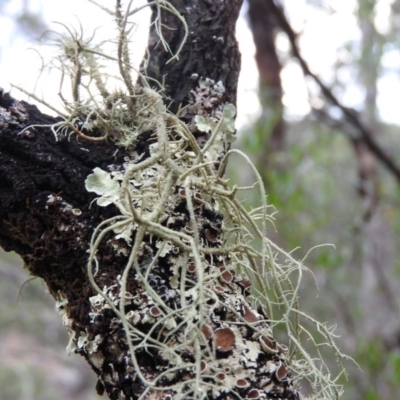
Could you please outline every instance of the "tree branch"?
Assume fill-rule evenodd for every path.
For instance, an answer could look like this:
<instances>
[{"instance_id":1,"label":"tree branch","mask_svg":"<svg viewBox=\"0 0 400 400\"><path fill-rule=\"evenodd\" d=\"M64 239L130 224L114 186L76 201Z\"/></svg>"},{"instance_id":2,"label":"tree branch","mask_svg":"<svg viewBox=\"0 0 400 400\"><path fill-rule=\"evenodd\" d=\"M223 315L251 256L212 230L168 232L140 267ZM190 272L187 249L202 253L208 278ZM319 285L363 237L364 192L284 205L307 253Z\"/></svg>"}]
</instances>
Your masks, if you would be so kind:
<instances>
[{"instance_id":1,"label":"tree branch","mask_svg":"<svg viewBox=\"0 0 400 400\"><path fill-rule=\"evenodd\" d=\"M317 83L325 97L335 106L339 108L350 124L358 130L359 134L356 138L351 137L351 140L362 141L396 179L400 184L400 168L395 162L374 138L371 131L362 123L356 115L356 112L342 105L332 92L332 90L325 85L318 76L311 71L307 63L301 55L297 42L298 37L289 24L282 8L275 4L274 0L267 0L271 5L271 7L281 28L286 34L291 45L293 55L297 58L305 75L309 76Z\"/></svg>"},{"instance_id":2,"label":"tree branch","mask_svg":"<svg viewBox=\"0 0 400 400\"><path fill-rule=\"evenodd\" d=\"M91 71L101 100L91 96L88 101L66 104L67 114L60 120L41 114L36 108L0 92L0 244L7 250L18 251L32 274L43 278L56 300L56 306L71 337L67 349L83 356L98 376L97 393L106 392L110 399L197 399L224 400L254 398L298 400L300 396L292 377L307 380L314 394L332 398L341 390L320 359L319 344L315 343L318 358L314 359L302 345L300 336L312 337L306 323L313 323L340 360L342 355L333 342L330 329L299 310L297 292L304 266L271 242L266 236L267 206L262 180L247 156L243 157L256 174L262 206L250 211L236 198L237 187L231 188L223 177L223 171L230 154L241 152L229 149L229 134L233 133L239 55L233 33L241 1L195 1L179 0L153 2L153 27L149 43L148 77L164 82L165 92L173 103L169 110L161 94L151 89L145 80L142 87L132 84L127 35L131 1L124 15L120 0L116 0L116 10L110 12L116 19L119 32L117 40L120 75L125 85L125 92L108 93L88 42L71 30L65 61L74 63L69 74L77 89L91 90L76 78L83 71ZM271 329L279 323L285 324L289 345L277 342ZM168 62L170 56L156 41L160 33L164 45L181 58ZM186 17L190 40L181 46L185 27L177 13ZM263 244L261 252L249 245L253 236ZM272 315L272 304L279 306L281 318ZM296 286L291 281L291 273L296 273ZM71 45L76 57L70 61Z\"/></svg>"},{"instance_id":3,"label":"tree branch","mask_svg":"<svg viewBox=\"0 0 400 400\"><path fill-rule=\"evenodd\" d=\"M190 91L196 87L200 78L209 78L216 82L221 81L226 90L223 101L236 104L236 90L240 67L240 56L235 35L235 26L242 2L242 0L233 0L226 2L219 2L204 0L195 1L189 0L171 0L170 4L174 6L186 21L188 28L189 36L180 54L179 59L168 62L171 58L171 53L164 48L160 42L155 21L158 16L154 11L152 15L152 25L148 47L150 55L146 71L148 77L164 82L166 95L172 99L176 108L179 104L183 106L187 105L190 99ZM183 25L174 14L162 10L163 25L162 33L168 43L171 52L175 54L180 46L185 35L185 30ZM223 32L220 27L224 27Z\"/></svg>"},{"instance_id":4,"label":"tree branch","mask_svg":"<svg viewBox=\"0 0 400 400\"><path fill-rule=\"evenodd\" d=\"M13 99L0 90L0 245L5 249L20 254L31 274L43 278L57 302L56 306L70 335L68 350L83 355L98 376L97 392L106 392L110 399L173 399L176 393L179 398L233 399L242 396L297 399L299 394L294 387L283 355L289 349L273 339L265 309L253 310L247 298L249 282L239 275L235 276L235 255L241 259L250 251L241 245L233 247L225 244L221 213L215 207L217 193L233 217L232 203L240 215L240 204L233 197L236 189L230 191L225 180L210 167L226 153L225 133L232 129L232 108L225 109L225 102L235 102L239 63L239 55L233 32L241 1L215 3L204 0L192 4L187 1L170 1L177 11L187 18L191 39L181 51L180 59L167 64L168 54L158 47L150 45L149 76L159 79L164 76L166 92L176 105L188 106L184 118L190 122L196 114L220 120L203 151L195 142L188 128L173 115L166 112L161 96L147 88L137 89L129 84L125 33L120 31L121 71L130 96L118 93L105 101L105 108L96 110L96 118L76 113L73 119L66 121L41 114L36 107ZM107 127L121 128L125 118L131 118L124 130L129 134L141 132L125 149L113 142L86 140L91 137L110 137L111 133L93 129L83 135L74 135L90 123L106 121L119 104L123 106L119 119ZM94 181L96 168L103 174L97 185L108 184L118 191L120 197L107 205L94 202L96 195L88 192L88 176ZM167 45L174 51L179 45L182 33L172 14L162 13L162 24ZM146 129L135 120L146 113L148 117ZM74 38L82 54L86 50L80 38ZM153 29L149 43L157 41ZM200 78L212 80L202 87ZM123 132L113 132L115 142ZM241 237L240 229L230 237Z\"/></svg>"}]
</instances>

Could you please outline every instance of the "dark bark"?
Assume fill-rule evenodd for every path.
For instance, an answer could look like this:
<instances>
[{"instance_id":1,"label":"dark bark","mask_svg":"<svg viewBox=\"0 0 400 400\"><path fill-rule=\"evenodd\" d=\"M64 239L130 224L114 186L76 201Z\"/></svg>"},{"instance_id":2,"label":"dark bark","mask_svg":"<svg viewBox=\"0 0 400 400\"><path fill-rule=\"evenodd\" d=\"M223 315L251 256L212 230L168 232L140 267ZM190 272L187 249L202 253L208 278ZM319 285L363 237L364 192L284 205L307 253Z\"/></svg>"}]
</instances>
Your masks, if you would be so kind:
<instances>
[{"instance_id":1,"label":"dark bark","mask_svg":"<svg viewBox=\"0 0 400 400\"><path fill-rule=\"evenodd\" d=\"M85 287L84 271L87 257L86 252L91 232L98 220L105 217L98 208L90 208L90 203L95 196L88 193L84 186L84 181L93 168L97 166L106 169L109 164L123 162L124 152L120 150L115 154L117 147L110 143L94 144L90 142L80 143L73 138L61 137L57 143L50 128L30 128L20 134L23 128L32 125L50 125L58 121L55 118L42 114L36 107L13 99L6 93L0 91L1 118L0 123L0 244L7 251L15 251L21 256L32 274L44 278L53 297L61 289L66 290L74 305L74 318L84 311L80 305ZM49 200L49 196L54 196L54 201Z\"/></svg>"},{"instance_id":2,"label":"dark bark","mask_svg":"<svg viewBox=\"0 0 400 400\"><path fill-rule=\"evenodd\" d=\"M167 63L172 55L163 48L155 31L156 27L152 26L149 44L150 58L147 69L147 75L165 84L166 93L174 102L176 108L180 103L184 106L188 104L190 91L196 87L199 78L208 78L216 81L221 81L226 89L225 101L236 105L236 90L240 67L240 57L235 36L235 26L242 0L235 0L220 2L205 0L200 1L184 0L173 0L169 2L177 8L185 19L189 29L189 35L185 46L179 56L179 60ZM172 52L176 53L184 37L185 32L183 25L179 22L178 18L169 12L162 11L165 27L162 32L170 46ZM153 13L153 22L156 15Z\"/></svg>"},{"instance_id":3,"label":"dark bark","mask_svg":"<svg viewBox=\"0 0 400 400\"><path fill-rule=\"evenodd\" d=\"M128 349L125 332L120 320L111 309L104 308L98 312L94 312L93 298L97 293L89 282L87 271L88 251L93 230L99 223L119 213L115 206L101 207L91 201L96 197L86 191L84 181L96 166L106 170L122 168L127 152L112 143L102 142L95 143L63 134L57 140L49 127L31 127L20 133L23 129L31 125L51 125L58 121L40 113L35 106L13 100L8 94L0 92L0 245L5 249L20 254L31 274L41 277L47 284L52 295L59 300L58 308L75 344L75 352L85 357L99 378L97 389L98 393L106 392L111 399L138 399L146 390L146 386L133 367ZM215 2L203 0L198 2L170 1L187 20L190 32L190 38L177 62L165 63L169 56L158 47L150 46L149 76L157 78L165 76L166 94L177 103L190 104L191 90L197 86L192 74L222 82L226 90L224 97L212 106L202 110L204 115L211 114L225 102L235 102L237 79L239 71L239 56L234 35L234 26L241 1ZM233 364L241 357L242 371L248 372L246 385L212 395L211 390L206 393L206 398L231 399L264 393L266 398L298 398L280 352L275 340L265 339L274 350L271 355L260 352L255 361L245 356L242 349L231 349L223 354L217 352L218 363ZM118 287L119 277L127 262L126 253L115 254L115 247L123 247L122 242L109 234L96 252L101 269L95 280L100 288L108 287L116 297L120 293ZM210 306L209 327L205 335L220 328L229 336L238 326L244 342L258 341L249 325L238 322L237 317L220 305L214 309ZM244 280L234 278L226 271L219 284L224 288L218 295L222 301L243 311L244 318L250 318L253 324L258 320L250 310L244 296ZM218 246L221 234L218 227L222 217L219 213L205 208L201 203L195 207L196 219L201 237L210 248ZM159 351L150 347L137 350L135 354L141 373L149 380L153 380L168 369L168 364ZM154 276L153 288L170 307L176 306L176 302L163 296L171 287L169 281L173 272L175 256L160 258L152 272ZM149 390L142 399L172 399L175 392L167 387L195 378L192 370L182 367L173 374L158 381L161 390ZM141 307L131 300L127 300L126 311L140 311L141 318L155 307L146 306L147 293L133 270L128 276L127 291L136 298L143 300ZM147 233L143 240L143 250L139 259L140 269L148 267L157 252L156 239ZM176 219L170 226L179 232L190 220L183 201L170 210L166 209ZM182 36L181 26L169 14L163 14L167 26L180 27L165 33L172 50L176 49ZM134 151L149 158L152 131L139 136ZM215 275L215 268L226 268L230 255L223 255L224 264L211 256L204 266L204 274ZM193 362L193 346L189 342L180 352L181 360ZM137 322L137 330L146 335L154 324L143 320ZM259 310L260 321L256 326L268 328L266 312ZM164 333L162 327L152 333L155 338ZM189 123L194 113L193 109L184 116ZM180 187L176 186L170 195L176 197ZM220 386L220 381L212 377L207 379ZM226 368L225 373L236 379L234 370L228 373ZM167 345L176 344L177 338L173 337ZM150 44L156 41L153 31ZM196 397L189 391L186 398Z\"/></svg>"}]
</instances>

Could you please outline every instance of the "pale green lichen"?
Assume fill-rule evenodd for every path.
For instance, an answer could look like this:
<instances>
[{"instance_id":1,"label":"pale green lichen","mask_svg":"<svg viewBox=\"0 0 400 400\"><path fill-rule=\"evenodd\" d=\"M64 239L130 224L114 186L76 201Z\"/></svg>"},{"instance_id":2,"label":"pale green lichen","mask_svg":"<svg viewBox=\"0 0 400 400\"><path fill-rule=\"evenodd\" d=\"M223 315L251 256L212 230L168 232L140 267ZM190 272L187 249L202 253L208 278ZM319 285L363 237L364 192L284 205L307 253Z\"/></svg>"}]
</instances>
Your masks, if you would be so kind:
<instances>
[{"instance_id":1,"label":"pale green lichen","mask_svg":"<svg viewBox=\"0 0 400 400\"><path fill-rule=\"evenodd\" d=\"M234 133L235 131L235 124L236 108L231 104L226 104L223 109L223 115L219 122L217 118L211 117L205 117L201 115L196 115L194 119L197 127L200 131L205 132L212 132L217 129L225 133L227 132Z\"/></svg>"},{"instance_id":2,"label":"pale green lichen","mask_svg":"<svg viewBox=\"0 0 400 400\"><path fill-rule=\"evenodd\" d=\"M111 174L97 167L93 171L93 173L88 176L85 182L85 187L88 192L93 192L101 196L96 199L97 204L104 207L117 202L120 196L120 184L117 180L112 178Z\"/></svg>"},{"instance_id":3,"label":"pale green lichen","mask_svg":"<svg viewBox=\"0 0 400 400\"><path fill-rule=\"evenodd\" d=\"M195 394L190 398L203 399L210 390L216 398L220 393L230 391L237 397L238 380L245 379L257 384L266 394L273 386L268 376L280 374L286 377L283 360L295 379L309 382L313 399L337 399L343 390L322 359L319 343L314 342L307 324L313 325L319 332L325 343L341 361L344 356L333 342L333 330L299 310L298 291L306 267L272 242L267 235L267 222L272 221L266 201L262 180L249 158L237 150L229 150L229 144L233 141L235 106L221 102L225 91L223 84L201 76L197 87L192 91L193 101L187 108L194 116L196 128L208 136L205 145L201 148L192 132L177 116L168 112L161 94L151 88L142 76L141 87L134 85L128 48L126 18L117 18L119 55L116 60L125 89L121 91L109 92L95 57L112 58L70 30L72 41L60 42L66 53L78 52L78 60L69 72L73 86L73 102L65 102L66 111L58 113L64 120L51 126L56 139L61 135L75 135L80 139L98 141L110 138L119 146L127 149L130 155L122 166L109 172L95 168L85 181L86 191L99 195L96 204L104 208L114 203L120 214L103 222L95 229L89 248L88 277L97 294L90 298L90 318L92 322L105 310L112 310L125 333L129 354L116 344L111 351L119 361L126 356L130 368L146 387L142 399L151 391L172 390L176 399L185 399L189 387ZM237 190L251 190L230 185L222 176L227 161L234 154L240 154L254 171L260 194L260 208L249 212L236 197ZM128 254L129 260L112 286L100 288L96 280L103 267L97 258L97 252L106 234L113 232L115 239L123 239L125 246L113 243L115 254ZM206 343L203 330L218 305L225 308L233 321L216 321L234 337L235 343L231 357L220 361ZM70 335L69 351L85 351L95 367L101 368L103 357L96 352L102 337L93 337L82 331L77 338L66 312L66 299L61 296L57 304ZM219 247L210 247L202 236L195 212L199 206L211 211L220 210L225 216ZM166 299L179 299L180 307L171 308L149 284L149 275L161 257L174 261ZM170 365L155 378L147 376L136 359L136 351L149 348L157 351ZM254 318L268 315L268 321L260 321L259 327L249 324L254 331L252 340L245 342L239 327L249 325L242 315L245 306ZM145 250L144 235L156 240L156 253L143 273L139 261ZM138 154L134 146L143 133L154 132L149 158ZM279 357L279 363L267 362L263 371L265 378L255 378L252 369L257 368L257 357L260 352ZM159 387L160 379L172 380L182 368L193 372L193 379ZM168 227L182 217L173 212L182 199L186 204L188 218L182 220L182 231ZM128 276L133 272L143 291L135 297L127 291ZM279 325L287 331L288 346L275 342L272 336L274 328ZM245 279L251 282L251 295L247 296L230 288ZM303 333L315 344L316 357L309 355L302 343ZM86 67L94 78L88 85L79 80L79 71ZM181 353L183 345L191 349L194 362L183 360ZM153 2L175 15L176 11L166 0ZM111 372L103 378L110 382L119 381L111 363ZM146 335L136 326L149 322L153 327ZM86 89L89 97L83 102L79 93ZM101 137L87 136L94 130L103 133ZM223 381L217 378L222 367L226 376ZM134 304L136 309L126 312L126 304ZM261 251L253 244L257 239L261 244ZM100 96L93 96L90 88L97 90ZM277 308L281 317L274 319L274 312ZM221 267L213 269L209 259ZM215 289L218 283L223 289Z\"/></svg>"},{"instance_id":4,"label":"pale green lichen","mask_svg":"<svg viewBox=\"0 0 400 400\"><path fill-rule=\"evenodd\" d=\"M301 332L307 332L304 323L300 324L300 317L312 322L339 357L344 357L334 344L332 332L323 324L306 316L298 307L297 290L305 267L269 240L266 234L266 223L269 218L261 180L253 165L262 198L262 206L257 210L249 213L236 198L235 194L239 188L229 188L228 182L219 177L230 155L240 152L231 149L224 155L222 120L217 120L210 130L211 134L207 142L201 150L187 127L177 120L173 129L166 129L170 116L163 107L159 96L159 105L153 109L153 118L159 118L156 133L157 143L152 145L149 159L127 163L115 186L107 179L101 190L95 185L98 194L108 199L117 194L113 201L121 211L121 219L107 221L94 233L88 270L92 283L123 323L135 368L139 368L134 355L137 349L128 338L141 335L135 326L140 323L151 323L154 327L168 333L167 338L175 332L175 339L179 345L196 343L196 334L206 322L206 315L212 315L213 308L209 307L207 314L198 313L212 298L216 306L223 301L224 306L240 320L244 319L237 310L244 304L251 304L257 316L256 308L261 304L267 308L273 326L282 325L286 327L290 340L289 347L271 342L275 349L269 349L262 337L272 337L272 326L266 330L255 328L255 341L245 343L238 328L228 325L235 336L235 350L229 361L232 372L228 374L221 387L215 387L202 379L201 361L206 362L210 373L217 371L221 362L216 360L212 354L200 353L193 366L182 360L178 348L162 339L151 343L172 363L165 376L173 377L177 368L192 367L199 378L195 388L200 400L210 387L216 395L221 391L234 390L237 380L245 377L251 381L251 369L257 366L257 355L262 351L268 354L278 354L298 379L305 378L314 389L314 398L335 398L341 393L340 386L330 380L321 358L315 359L309 356L300 341ZM123 272L120 281L120 299L125 295L128 272L133 268L136 272L136 279L146 287L147 300L139 310L125 314L123 303L114 300L98 288L92 274L92 269L101 240L101 230L107 226L108 230L124 229L129 226L129 232L135 231L135 239L132 244L130 261ZM180 299L181 308L171 310L149 285L146 277L141 274L138 262L143 250L141 242L146 232L156 239L157 255L152 261L153 266L160 257L166 257L170 254L174 262L176 272L171 278L170 284ZM208 265L204 258L207 254L223 261L228 253L237 270L253 282L252 297L246 299L238 293L231 294L227 291L215 292L214 287L218 278L223 285L234 277L223 277L218 271L213 275L204 276L202 270ZM203 204L214 210L217 204L226 217L225 240L220 247L212 249L199 240L200 233L194 213L196 194ZM172 211L181 198L185 198L190 217L190 230L178 232L163 225L173 215ZM196 267L196 284L188 290L181 282L188 260L192 259ZM166 390L157 386L157 380L152 381L141 374L141 379L150 390ZM178 399L188 383L182 382L166 388L173 389ZM282 318L274 321L272 300L284 311ZM215 171L207 160L215 159L215 154L223 158L219 170ZM251 236L256 236L262 243L262 252L251 247ZM152 306L157 306L162 312L156 319L149 311ZM193 152L181 152L183 143L192 143ZM277 374L279 366L273 363L268 368L269 374ZM183 334L176 326L182 326L181 320L185 321L189 333ZM233 109L228 107L228 115L223 111L220 118L231 119ZM297 286L292 287L292 274L298 274ZM172 256L175 248L179 250L179 256ZM278 257L286 263L281 264L276 261ZM176 193L174 186L183 188ZM261 220L261 228L257 225L256 220ZM96 261L96 270L102 268ZM252 165L247 157L242 155L248 163ZM286 372L280 368L282 376ZM146 345L146 340L139 348Z\"/></svg>"}]
</instances>

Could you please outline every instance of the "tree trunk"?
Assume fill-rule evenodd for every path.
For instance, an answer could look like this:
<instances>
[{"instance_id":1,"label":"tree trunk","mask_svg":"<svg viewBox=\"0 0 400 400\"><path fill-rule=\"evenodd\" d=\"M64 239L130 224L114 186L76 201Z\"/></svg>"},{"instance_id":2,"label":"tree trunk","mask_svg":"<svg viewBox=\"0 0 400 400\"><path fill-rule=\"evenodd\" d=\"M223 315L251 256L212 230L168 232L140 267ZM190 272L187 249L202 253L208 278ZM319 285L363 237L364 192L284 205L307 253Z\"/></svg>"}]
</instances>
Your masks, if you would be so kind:
<instances>
[{"instance_id":1,"label":"tree trunk","mask_svg":"<svg viewBox=\"0 0 400 400\"><path fill-rule=\"evenodd\" d=\"M229 146L229 140L220 140L203 154L199 150L210 137L210 130L198 128L193 118L198 114L206 121L224 118L227 104L235 104L240 61L234 30L242 0L227 2L173 0L169 1L186 20L189 36L178 61L167 62L170 56L158 42L154 24L150 37L147 76L164 82L166 96L172 101L171 110L178 113L198 142L190 142L190 136L174 117L164 111L164 106L154 92L148 106L150 113L160 110L164 115L125 149L114 142L86 140L75 135L78 125L54 135L54 125L62 120L41 114L35 106L17 101L0 90L0 244L6 251L16 251L23 259L31 274L44 279L71 336L67 350L83 355L98 376L97 393L106 392L110 399L180 399L299 398L286 368L284 354L287 348L273 340L264 307L254 310L247 300L249 281L236 272L235 249L227 252L225 224L214 197L223 191L214 187L227 185L215 172L223 169L221 162ZM129 169L126 187L137 186L142 197L106 204L94 201L98 196L88 192L88 178L96 167L106 172L100 183L122 187L124 182L117 184L118 173ZM173 53L177 50L184 35L183 26L173 14L162 11L164 37ZM204 166L188 167L193 157L204 157ZM164 131L163 151L160 140L155 144L154 134ZM201 184L202 174L207 174L212 184ZM121 210L130 213L129 225ZM145 186L153 184L151 193Z\"/></svg>"},{"instance_id":2,"label":"tree trunk","mask_svg":"<svg viewBox=\"0 0 400 400\"><path fill-rule=\"evenodd\" d=\"M275 42L276 31L278 26L272 7L271 1L267 0L248 0L248 15L251 28L256 49L255 57L259 73L259 97L262 108L262 114L257 122L257 129L261 132L258 134L262 137L260 161L259 159L260 171L269 164L269 157L273 157L274 152L284 150L285 136L285 129L283 115L283 107L282 100L283 92L280 75L282 68L276 49Z\"/></svg>"}]
</instances>

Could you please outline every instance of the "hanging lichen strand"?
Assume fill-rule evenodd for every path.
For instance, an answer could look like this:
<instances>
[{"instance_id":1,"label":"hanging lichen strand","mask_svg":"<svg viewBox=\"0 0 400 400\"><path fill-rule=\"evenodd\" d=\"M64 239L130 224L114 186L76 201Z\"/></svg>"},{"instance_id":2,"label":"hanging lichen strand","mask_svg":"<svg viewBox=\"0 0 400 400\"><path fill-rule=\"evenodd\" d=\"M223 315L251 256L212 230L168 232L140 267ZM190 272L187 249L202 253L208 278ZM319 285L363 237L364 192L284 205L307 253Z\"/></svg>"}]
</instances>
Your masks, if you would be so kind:
<instances>
[{"instance_id":1,"label":"hanging lichen strand","mask_svg":"<svg viewBox=\"0 0 400 400\"><path fill-rule=\"evenodd\" d=\"M310 323L314 325L326 344L340 360L343 356L334 344L331 330L299 310L297 293L305 267L271 242L267 237L266 226L269 219L262 181L248 158L236 150L228 150L234 131L235 106L223 102L224 85L205 77L199 77L196 89L192 91L190 103L179 115L170 114L161 93L153 90L142 75L140 87L133 84L132 71L128 48L128 18L137 10L131 10L131 2L123 14L118 0L116 11L107 10L116 19L119 31L116 61L125 89L114 93L106 88L106 76L100 72L101 58L112 58L71 30L69 39L58 40L65 55L63 73L72 79L73 103L65 102L66 112L56 111L64 120L51 126L56 139L63 135L94 141L109 139L128 151L124 165L109 165L107 171L96 167L86 180L86 189L99 195L93 207L116 207L118 213L97 226L93 234L88 254L87 275L97 295L89 297L90 309L86 327L78 327L69 316L67 295L59 291L57 307L70 334L68 351L83 354L99 375L98 392L107 391L111 398L172 399L299 399L299 394L292 380L309 382L310 398L327 399L340 397L341 389L330 377L330 372L320 356L313 359L300 344L303 337L314 343L317 355L321 349L305 326ZM239 153L254 170L261 197L260 208L250 211L235 197L238 190L252 190L229 185L222 174L232 153ZM276 342L273 331L278 324L284 327L287 343ZM187 112L197 115L190 129L178 117ZM167 1L152 2L159 7L173 13L185 22ZM200 146L193 133L198 131L208 134L208 140ZM253 242L263 243L258 251ZM84 69L89 77L81 77ZM208 111L207 104L212 104L212 111ZM82 100L85 89L88 95Z\"/></svg>"}]
</instances>

